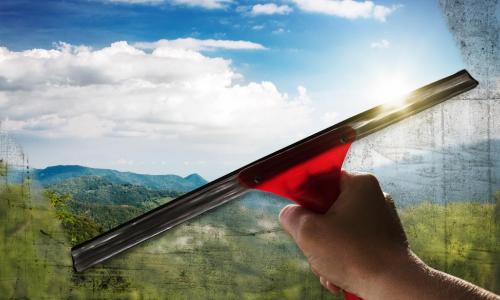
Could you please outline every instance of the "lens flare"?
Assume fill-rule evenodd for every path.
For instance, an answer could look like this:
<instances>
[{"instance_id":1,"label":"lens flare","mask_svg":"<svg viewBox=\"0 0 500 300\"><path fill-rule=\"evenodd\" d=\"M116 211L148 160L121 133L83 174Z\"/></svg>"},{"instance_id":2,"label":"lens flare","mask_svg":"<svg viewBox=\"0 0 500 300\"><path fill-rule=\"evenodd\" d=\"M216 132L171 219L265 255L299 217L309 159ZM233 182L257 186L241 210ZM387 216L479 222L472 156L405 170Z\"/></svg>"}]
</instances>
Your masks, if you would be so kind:
<instances>
[{"instance_id":1,"label":"lens flare","mask_svg":"<svg viewBox=\"0 0 500 300\"><path fill-rule=\"evenodd\" d=\"M390 103L396 105L403 103L406 95L411 91L413 86L402 76L386 76L375 79L369 91L370 95L369 96L372 100L374 104L388 104Z\"/></svg>"}]
</instances>

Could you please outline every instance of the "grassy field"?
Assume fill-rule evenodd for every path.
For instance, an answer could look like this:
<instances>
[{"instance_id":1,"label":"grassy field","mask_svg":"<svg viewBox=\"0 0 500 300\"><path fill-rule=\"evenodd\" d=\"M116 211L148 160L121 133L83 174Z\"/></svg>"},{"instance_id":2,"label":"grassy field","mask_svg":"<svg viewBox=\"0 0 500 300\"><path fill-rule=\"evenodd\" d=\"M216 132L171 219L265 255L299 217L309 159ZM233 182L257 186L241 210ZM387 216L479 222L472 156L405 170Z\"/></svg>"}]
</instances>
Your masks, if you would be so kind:
<instances>
[{"instance_id":1,"label":"grassy field","mask_svg":"<svg viewBox=\"0 0 500 300\"><path fill-rule=\"evenodd\" d=\"M428 264L438 269L475 283L490 290L500 293L500 193L496 192L496 205L488 204L462 202L447 204L446 206L424 202L418 205L400 211L400 215L412 249L421 258Z\"/></svg>"},{"instance_id":2,"label":"grassy field","mask_svg":"<svg viewBox=\"0 0 500 300\"><path fill-rule=\"evenodd\" d=\"M63 207L68 202L59 203L42 191L28 189L26 185L8 185L0 188L0 294L0 298L37 299L99 299L104 298L127 299L336 299L324 290L310 271L307 263L296 247L281 230L277 221L278 211L286 202L266 195L252 195L231 203L194 221L178 227L156 239L142 245L102 266L78 275L72 271L69 253L70 246L77 241L71 238L85 232L84 236L96 234L103 228L89 213L83 221ZM499 293L499 207L497 198L497 205L465 202L442 205L424 202L399 211L413 250L429 264Z\"/></svg>"}]
</instances>

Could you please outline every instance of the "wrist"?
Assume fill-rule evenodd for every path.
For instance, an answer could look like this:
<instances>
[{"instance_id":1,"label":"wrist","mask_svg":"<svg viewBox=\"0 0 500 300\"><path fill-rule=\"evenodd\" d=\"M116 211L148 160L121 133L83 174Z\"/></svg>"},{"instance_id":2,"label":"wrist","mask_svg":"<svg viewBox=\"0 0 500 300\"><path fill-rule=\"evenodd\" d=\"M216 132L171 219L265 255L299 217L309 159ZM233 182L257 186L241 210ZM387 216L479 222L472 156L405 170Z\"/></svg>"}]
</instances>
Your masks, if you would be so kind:
<instances>
[{"instance_id":1,"label":"wrist","mask_svg":"<svg viewBox=\"0 0 500 300\"><path fill-rule=\"evenodd\" d=\"M364 299L400 299L411 298L412 291L415 286L424 286L427 279L433 270L423 262L409 249L404 249L406 250L389 257L380 271L372 276L372 279L360 296Z\"/></svg>"}]
</instances>

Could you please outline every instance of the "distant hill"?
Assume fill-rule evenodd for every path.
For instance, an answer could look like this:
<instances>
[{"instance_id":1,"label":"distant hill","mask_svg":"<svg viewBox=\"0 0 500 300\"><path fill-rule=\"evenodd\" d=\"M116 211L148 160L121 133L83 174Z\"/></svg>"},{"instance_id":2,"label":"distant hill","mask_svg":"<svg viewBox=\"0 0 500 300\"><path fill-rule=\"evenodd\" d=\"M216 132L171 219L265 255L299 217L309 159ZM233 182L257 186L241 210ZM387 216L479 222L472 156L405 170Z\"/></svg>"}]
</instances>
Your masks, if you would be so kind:
<instances>
[{"instance_id":1,"label":"distant hill","mask_svg":"<svg viewBox=\"0 0 500 300\"><path fill-rule=\"evenodd\" d=\"M143 186L147 188L159 190L170 190L182 192L186 192L192 190L208 182L198 174L193 174L183 177L176 175L148 175L129 172L121 172L116 170L92 168L76 165L60 165L56 166L51 166L44 169L34 169L34 178L40 182L43 186L47 186L59 183L68 179L83 176L96 176L104 178L112 183L119 184L130 184Z\"/></svg>"},{"instance_id":2,"label":"distant hill","mask_svg":"<svg viewBox=\"0 0 500 300\"><path fill-rule=\"evenodd\" d=\"M77 215L92 219L106 230L118 225L149 210L180 196L183 192L168 190L158 190L128 183L122 184L110 182L107 178L93 175L88 176L74 177L45 187L50 191L57 193L52 197L70 195L70 200L66 203L68 210Z\"/></svg>"},{"instance_id":3,"label":"distant hill","mask_svg":"<svg viewBox=\"0 0 500 300\"><path fill-rule=\"evenodd\" d=\"M161 190L151 189L143 186L126 183L124 184L114 183L106 178L93 175L85 176L71 178L61 182L48 186L52 190L56 191L60 194L71 194L74 200L84 203L124 205L141 206L145 203L158 199L167 197L172 198L180 196L182 192L167 190Z\"/></svg>"}]
</instances>

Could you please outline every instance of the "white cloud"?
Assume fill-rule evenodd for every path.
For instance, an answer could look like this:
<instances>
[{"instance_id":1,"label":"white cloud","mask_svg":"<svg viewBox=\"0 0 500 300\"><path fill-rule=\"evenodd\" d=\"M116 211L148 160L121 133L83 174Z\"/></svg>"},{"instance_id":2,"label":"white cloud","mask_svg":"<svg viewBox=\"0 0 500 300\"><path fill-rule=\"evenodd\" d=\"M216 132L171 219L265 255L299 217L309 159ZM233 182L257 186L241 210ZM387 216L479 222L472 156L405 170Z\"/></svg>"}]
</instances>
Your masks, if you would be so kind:
<instances>
[{"instance_id":1,"label":"white cloud","mask_svg":"<svg viewBox=\"0 0 500 300\"><path fill-rule=\"evenodd\" d=\"M198 51L207 51L219 49L234 50L262 50L266 48L260 44L255 43L247 41L222 40L218 40L208 39L203 40L191 38L179 38L181 39L169 40L164 39L153 42L142 42L134 44L135 47L142 49L152 49L161 48L180 49Z\"/></svg>"},{"instance_id":2,"label":"white cloud","mask_svg":"<svg viewBox=\"0 0 500 300\"><path fill-rule=\"evenodd\" d=\"M254 30L261 30L265 28L265 25L255 25L251 28Z\"/></svg>"},{"instance_id":3,"label":"white cloud","mask_svg":"<svg viewBox=\"0 0 500 300\"><path fill-rule=\"evenodd\" d=\"M155 5L164 3L165 0L105 0L104 2L114 3L133 4L144 4Z\"/></svg>"},{"instance_id":4,"label":"white cloud","mask_svg":"<svg viewBox=\"0 0 500 300\"><path fill-rule=\"evenodd\" d=\"M400 5L385 6L376 4L372 1L337 0L293 0L294 3L302 10L307 12L320 13L351 19L364 18L371 18L385 23L387 17L400 7Z\"/></svg>"},{"instance_id":5,"label":"white cloud","mask_svg":"<svg viewBox=\"0 0 500 300\"><path fill-rule=\"evenodd\" d=\"M254 15L268 15L281 14L279 15L287 14L291 13L293 10L290 6L286 5L279 5L279 6L273 3L269 3L265 4L257 4L252 7L251 13Z\"/></svg>"},{"instance_id":6,"label":"white cloud","mask_svg":"<svg viewBox=\"0 0 500 300\"><path fill-rule=\"evenodd\" d=\"M293 97L279 91L272 82L244 82L241 75L234 71L230 60L219 57L209 57L196 50L225 45L234 45L226 41L198 41L188 43L163 40L151 44L148 51L125 42L116 42L105 48L97 49L60 43L55 49L35 49L23 51L12 51L6 48L0 48L0 118L4 120L3 127L16 132L43 138L86 138L105 137L164 138L175 140L180 150L191 145L237 145L244 148L273 144L282 139L288 140L299 132L308 131L313 124L311 102L304 87L298 87L297 95Z\"/></svg>"},{"instance_id":7,"label":"white cloud","mask_svg":"<svg viewBox=\"0 0 500 300\"><path fill-rule=\"evenodd\" d=\"M100 0L107 3L128 4L133 4L154 5L158 5L166 3L176 5L181 5L193 7L199 7L207 9L220 9L225 7L233 2L233 0Z\"/></svg>"},{"instance_id":8,"label":"white cloud","mask_svg":"<svg viewBox=\"0 0 500 300\"><path fill-rule=\"evenodd\" d=\"M374 42L373 41L370 45L371 48L383 49L386 49L390 47L390 42L387 40L386 39L382 39L382 40Z\"/></svg>"},{"instance_id":9,"label":"white cloud","mask_svg":"<svg viewBox=\"0 0 500 300\"><path fill-rule=\"evenodd\" d=\"M229 4L233 2L232 0L171 0L172 4L183 5L194 7L200 7L208 9L217 9L224 8Z\"/></svg>"},{"instance_id":10,"label":"white cloud","mask_svg":"<svg viewBox=\"0 0 500 300\"><path fill-rule=\"evenodd\" d=\"M384 22L386 21L386 17L393 13L395 10L401 7L401 5L394 5L390 7L379 5L375 5L373 9L373 18L380 21Z\"/></svg>"}]
</instances>

